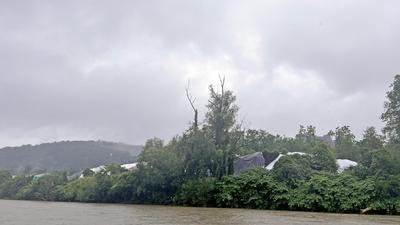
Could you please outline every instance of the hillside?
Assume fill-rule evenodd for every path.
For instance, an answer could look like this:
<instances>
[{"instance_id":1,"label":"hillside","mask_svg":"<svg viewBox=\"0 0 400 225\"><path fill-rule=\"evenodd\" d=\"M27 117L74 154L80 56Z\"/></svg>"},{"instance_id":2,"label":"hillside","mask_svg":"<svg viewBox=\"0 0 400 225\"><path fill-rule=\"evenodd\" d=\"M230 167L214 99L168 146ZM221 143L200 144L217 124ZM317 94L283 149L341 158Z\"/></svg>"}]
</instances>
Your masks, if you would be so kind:
<instances>
[{"instance_id":1,"label":"hillside","mask_svg":"<svg viewBox=\"0 0 400 225\"><path fill-rule=\"evenodd\" d=\"M128 163L133 161L140 152L143 146L128 145L126 144L101 141L64 141L62 142L48 143L37 145L26 145L18 147L8 147L0 149L0 169L13 171L14 172L29 171L58 170L79 171L84 169L106 164L109 163Z\"/></svg>"}]
</instances>

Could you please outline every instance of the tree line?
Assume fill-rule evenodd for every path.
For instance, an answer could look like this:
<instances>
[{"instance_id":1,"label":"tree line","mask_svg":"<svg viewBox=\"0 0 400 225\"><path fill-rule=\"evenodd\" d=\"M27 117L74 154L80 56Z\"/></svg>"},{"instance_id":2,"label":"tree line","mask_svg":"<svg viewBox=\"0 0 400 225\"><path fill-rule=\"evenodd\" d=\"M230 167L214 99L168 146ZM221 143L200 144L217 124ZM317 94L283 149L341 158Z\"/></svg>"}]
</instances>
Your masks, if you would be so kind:
<instances>
[{"instance_id":1,"label":"tree line","mask_svg":"<svg viewBox=\"0 0 400 225\"><path fill-rule=\"evenodd\" d=\"M0 171L0 197L8 199L90 202L167 204L237 208L275 209L333 212L348 212L357 213L362 210L382 214L400 214L400 75L396 75L387 94L387 99L384 104L384 112L381 117L386 124L381 135L374 127L367 127L361 140L356 139L349 126L341 126L329 132L325 137L332 137L330 142L316 135L316 126L301 126L297 135L292 137L271 134L263 130L243 129L238 121L237 116L239 108L236 103L236 97L233 92L225 89L225 79L220 79L219 87L209 86L210 95L204 121L199 123L194 98L186 90L187 96L194 113L194 121L188 129L167 143L160 139L154 138L148 140L138 158L137 168L131 172L112 163L99 173L94 173L89 170L85 170L83 178L69 180L66 172L53 172L40 177L24 174L13 176L7 171ZM254 168L234 177L233 164L238 156L249 154L255 152L272 153L303 152L308 154L283 156L271 171L261 168ZM338 174L336 158L355 160L358 165Z\"/></svg>"}]
</instances>

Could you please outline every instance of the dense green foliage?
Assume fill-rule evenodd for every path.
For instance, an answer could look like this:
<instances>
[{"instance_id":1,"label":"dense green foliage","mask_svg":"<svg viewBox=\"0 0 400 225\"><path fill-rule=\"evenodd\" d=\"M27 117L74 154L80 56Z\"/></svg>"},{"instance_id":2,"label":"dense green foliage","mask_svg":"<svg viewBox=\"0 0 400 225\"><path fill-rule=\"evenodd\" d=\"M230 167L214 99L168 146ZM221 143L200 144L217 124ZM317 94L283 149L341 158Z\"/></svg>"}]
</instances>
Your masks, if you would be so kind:
<instances>
[{"instance_id":1,"label":"dense green foliage","mask_svg":"<svg viewBox=\"0 0 400 225\"><path fill-rule=\"evenodd\" d=\"M231 91L224 90L224 82L221 78L220 93L210 86L210 98L204 123L200 127L197 122L181 135L174 137L168 144L157 138L148 140L137 160L137 167L129 171L115 164L107 165L102 171L95 173L88 169L84 170L80 178L69 177L64 172L52 172L34 176L30 173L23 173L13 176L8 172L0 170L0 198L63 201L168 204L238 208L275 209L356 213L363 211L386 214L400 214L400 154L396 126L396 119L387 119L394 114L400 114L400 108L391 108L400 90L395 83L388 95L388 103L384 107L391 112L385 114L387 124L386 139L371 126L366 129L362 140L357 141L349 126L338 127L322 137L317 136L315 126L301 126L297 135L293 138L274 135L262 130L245 130L236 124L236 116L238 108L235 104L235 97ZM238 156L256 152L263 152L263 156L284 154L270 171L261 167L248 170L237 176L233 175L233 162ZM358 165L339 173L336 159L349 159L357 161ZM400 82L400 78L396 75L395 82Z\"/></svg>"},{"instance_id":2,"label":"dense green foliage","mask_svg":"<svg viewBox=\"0 0 400 225\"><path fill-rule=\"evenodd\" d=\"M308 168L307 178L299 176L292 176L290 182L283 180L279 170L268 171L262 168L256 168L242 173L238 176L229 175L220 179L209 177L188 180L178 185L177 182L169 183L165 182L167 178L155 177L151 179L148 174L142 174L138 171L122 171L116 174L109 175L108 171L67 182L63 173L49 174L36 180L31 177L20 176L8 179L0 187L1 198L18 199L63 201L92 202L150 203L157 204L173 204L193 206L204 206L238 208L277 209L329 212L338 212L357 213L369 206L372 212L386 214L400 214L400 175L389 175L385 177L370 177L362 179L354 175L350 171L340 174L318 171Z\"/></svg>"},{"instance_id":3,"label":"dense green foliage","mask_svg":"<svg viewBox=\"0 0 400 225\"><path fill-rule=\"evenodd\" d=\"M287 204L288 198L288 189L285 184L274 179L272 175L262 168L247 171L238 176L227 176L217 183L216 194L215 192L216 204L219 207L231 207L235 208L239 207L244 208L271 209L284 209Z\"/></svg>"},{"instance_id":4,"label":"dense green foliage","mask_svg":"<svg viewBox=\"0 0 400 225\"><path fill-rule=\"evenodd\" d=\"M208 177L206 178L201 178L193 180L189 180L183 184L180 189L175 196L174 201L177 204L187 205L192 206L215 206L215 197L216 183L216 179L212 177Z\"/></svg>"},{"instance_id":5,"label":"dense green foliage","mask_svg":"<svg viewBox=\"0 0 400 225\"><path fill-rule=\"evenodd\" d=\"M400 143L400 112L399 114L400 106L400 75L396 75L393 82L390 87L392 89L388 91L386 95L387 99L384 104L385 112L381 115L381 119L386 123L386 125L383 130L383 131L387 138L391 143Z\"/></svg>"}]
</instances>

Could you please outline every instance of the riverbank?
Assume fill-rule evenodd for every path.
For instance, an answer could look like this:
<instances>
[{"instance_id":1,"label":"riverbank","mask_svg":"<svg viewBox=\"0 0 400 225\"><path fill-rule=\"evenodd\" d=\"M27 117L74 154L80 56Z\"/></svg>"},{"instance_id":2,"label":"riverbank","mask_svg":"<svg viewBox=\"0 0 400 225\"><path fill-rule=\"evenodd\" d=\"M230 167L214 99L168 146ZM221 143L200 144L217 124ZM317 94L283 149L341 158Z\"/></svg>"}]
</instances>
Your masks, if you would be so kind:
<instances>
[{"instance_id":1,"label":"riverbank","mask_svg":"<svg viewBox=\"0 0 400 225\"><path fill-rule=\"evenodd\" d=\"M379 178L372 177L360 179L350 173L335 174L337 173L316 172L311 175L308 180L302 180L292 183L280 179L276 174L279 170L272 172L260 168L247 171L237 176L225 176L220 179L209 177L189 180L184 182L180 181L176 184L170 182L166 185L149 183L156 180L155 176L138 174L138 171L121 171L112 173L109 169L102 173L94 174L70 181L65 178L65 173L54 173L35 179L31 176L19 176L11 178L0 185L0 197L7 199L57 201L66 202L115 203L131 203L209 207L304 211L313 212L358 213L369 207L368 213L379 214L399 214L400 210L398 198L388 195L398 188L399 180L398 176Z\"/></svg>"}]
</instances>

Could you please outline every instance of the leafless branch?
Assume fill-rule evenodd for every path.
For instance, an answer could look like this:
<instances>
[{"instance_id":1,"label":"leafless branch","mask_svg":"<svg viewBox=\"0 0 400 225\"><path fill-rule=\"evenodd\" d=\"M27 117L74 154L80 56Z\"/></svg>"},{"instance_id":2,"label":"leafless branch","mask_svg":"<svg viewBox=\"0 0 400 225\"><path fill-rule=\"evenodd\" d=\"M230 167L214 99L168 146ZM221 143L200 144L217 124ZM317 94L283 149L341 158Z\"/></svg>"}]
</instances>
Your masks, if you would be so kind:
<instances>
[{"instance_id":1,"label":"leafless branch","mask_svg":"<svg viewBox=\"0 0 400 225\"><path fill-rule=\"evenodd\" d=\"M190 82L189 80L185 89L186 92L186 96L194 112L194 126L197 130L198 124L198 111L196 107L195 108L195 104L196 98L192 98L194 97L190 94L189 90L190 86Z\"/></svg>"},{"instance_id":2,"label":"leafless branch","mask_svg":"<svg viewBox=\"0 0 400 225\"><path fill-rule=\"evenodd\" d=\"M224 91L225 81L225 76L221 77L221 75L219 75L220 84L221 88L221 92L222 96L224 95Z\"/></svg>"}]
</instances>

